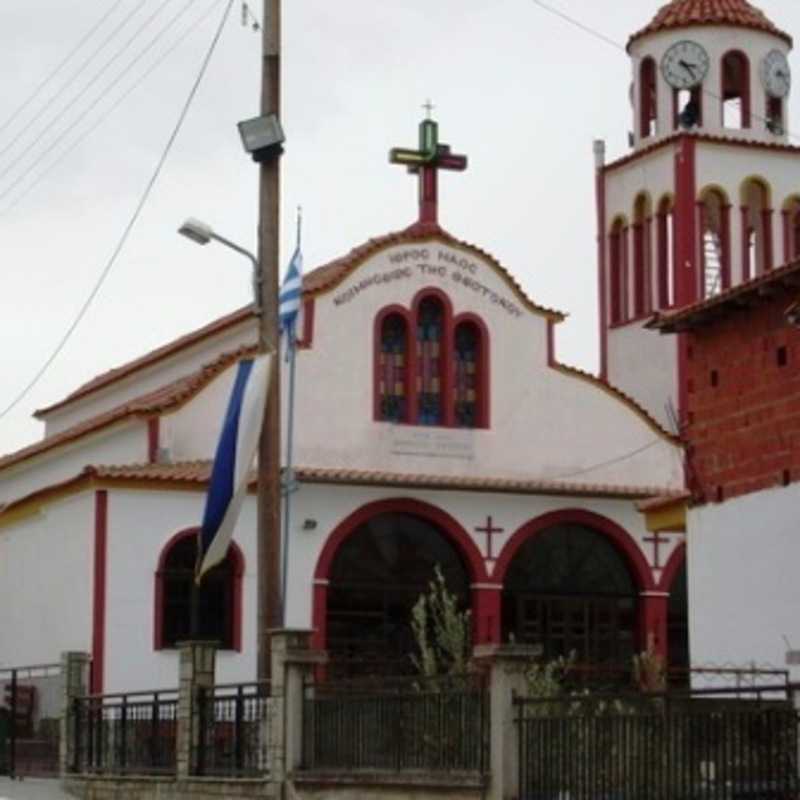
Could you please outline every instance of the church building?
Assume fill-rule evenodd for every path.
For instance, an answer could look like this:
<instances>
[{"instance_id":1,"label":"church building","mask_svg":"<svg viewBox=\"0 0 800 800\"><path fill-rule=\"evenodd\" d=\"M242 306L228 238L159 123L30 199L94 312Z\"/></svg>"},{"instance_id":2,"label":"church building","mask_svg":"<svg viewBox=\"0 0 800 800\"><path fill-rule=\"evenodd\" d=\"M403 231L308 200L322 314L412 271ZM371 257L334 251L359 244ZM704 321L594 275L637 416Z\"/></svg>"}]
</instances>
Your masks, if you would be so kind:
<instances>
[{"instance_id":1,"label":"church building","mask_svg":"<svg viewBox=\"0 0 800 800\"><path fill-rule=\"evenodd\" d=\"M392 150L391 161L409 168L420 202L413 224L375 238L305 275L296 382L294 472L284 623L314 631L314 642L342 672L407 669L412 646L409 611L438 569L471 617L475 644L513 641L539 644L546 659L574 652L579 663L629 670L632 656L651 645L673 666L689 665L686 542L691 536L683 442L689 408L691 347L685 333L666 337L645 326L657 310L677 310L755 277L798 255L794 236L800 205L788 163L796 154L786 135L790 39L744 0L674 0L630 40L635 126L630 154L610 163L596 144L601 368L599 378L558 362L554 342L563 314L527 296L507 266L439 225L438 180L470 182L465 159L440 142L437 123L423 119L417 147ZM247 306L92 380L36 414L45 425L44 439L0 460L0 653L19 664L53 661L62 650L85 650L92 655L92 690L101 693L175 684L178 642L187 636L196 540L216 440L238 361L256 351L257 318ZM221 641L217 673L221 682L250 680L256 672L256 497L248 495L226 561L210 574L201 591L201 634ZM689 563L689 601L705 567Z\"/></svg>"}]
</instances>

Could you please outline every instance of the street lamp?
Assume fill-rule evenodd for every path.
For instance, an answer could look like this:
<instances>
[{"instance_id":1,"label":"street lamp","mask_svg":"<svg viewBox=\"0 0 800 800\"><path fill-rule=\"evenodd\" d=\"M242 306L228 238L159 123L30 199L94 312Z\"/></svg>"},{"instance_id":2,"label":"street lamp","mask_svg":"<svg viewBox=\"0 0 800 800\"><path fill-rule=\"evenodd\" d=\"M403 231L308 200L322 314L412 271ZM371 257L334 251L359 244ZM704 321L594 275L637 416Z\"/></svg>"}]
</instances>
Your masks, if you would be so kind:
<instances>
[{"instance_id":1,"label":"street lamp","mask_svg":"<svg viewBox=\"0 0 800 800\"><path fill-rule=\"evenodd\" d=\"M259 262L255 255L246 249L213 231L209 225L195 218L190 217L178 228L178 233L200 245L206 245L212 241L216 241L248 258L253 266L252 278L254 298L255 313L260 313L261 302L260 292L261 272Z\"/></svg>"}]
</instances>

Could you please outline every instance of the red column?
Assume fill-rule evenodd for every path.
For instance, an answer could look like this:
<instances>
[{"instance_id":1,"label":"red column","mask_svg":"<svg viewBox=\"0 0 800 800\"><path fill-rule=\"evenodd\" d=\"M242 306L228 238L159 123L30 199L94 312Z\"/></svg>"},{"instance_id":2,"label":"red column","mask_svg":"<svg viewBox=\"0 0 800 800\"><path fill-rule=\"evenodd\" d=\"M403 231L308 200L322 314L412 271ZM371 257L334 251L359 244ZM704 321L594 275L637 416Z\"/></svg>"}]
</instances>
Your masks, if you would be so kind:
<instances>
[{"instance_id":1,"label":"red column","mask_svg":"<svg viewBox=\"0 0 800 800\"><path fill-rule=\"evenodd\" d=\"M669 277L668 273L670 261L668 251L668 214L659 212L658 216L657 227L657 263L658 285L658 306L661 310L669 305Z\"/></svg>"},{"instance_id":2,"label":"red column","mask_svg":"<svg viewBox=\"0 0 800 800\"><path fill-rule=\"evenodd\" d=\"M691 304L697 300L699 282L697 272L697 264L696 177L695 171L696 153L696 141L694 137L682 134L675 160L675 183L676 187L675 210L675 287L676 306L681 307Z\"/></svg>"},{"instance_id":3,"label":"red column","mask_svg":"<svg viewBox=\"0 0 800 800\"><path fill-rule=\"evenodd\" d=\"M600 378L607 379L608 356L607 347L610 302L607 293L608 280L607 275L607 251L606 218L605 183L605 173L603 168L597 168L595 192L596 190L597 222L598 274L599 317L600 339Z\"/></svg>"},{"instance_id":4,"label":"red column","mask_svg":"<svg viewBox=\"0 0 800 800\"><path fill-rule=\"evenodd\" d=\"M763 248L764 256L764 272L768 271L772 269L774 265L774 248L773 227L772 223L773 219L773 209L765 209L762 213Z\"/></svg>"},{"instance_id":5,"label":"red column","mask_svg":"<svg viewBox=\"0 0 800 800\"><path fill-rule=\"evenodd\" d=\"M472 600L474 624L473 629L474 644L499 644L502 638L501 621L501 599L502 585L484 584L478 584L472 586Z\"/></svg>"},{"instance_id":6,"label":"red column","mask_svg":"<svg viewBox=\"0 0 800 800\"><path fill-rule=\"evenodd\" d=\"M622 228L621 235L621 286L620 317L623 322L627 321L630 317L629 311L630 305L629 262L630 242L630 228L627 226Z\"/></svg>"},{"instance_id":7,"label":"red column","mask_svg":"<svg viewBox=\"0 0 800 800\"><path fill-rule=\"evenodd\" d=\"M645 293L644 312L647 314L651 313L654 305L653 256L654 251L652 238L653 236L653 219L651 215L645 220L644 247L644 289Z\"/></svg>"},{"instance_id":8,"label":"red column","mask_svg":"<svg viewBox=\"0 0 800 800\"><path fill-rule=\"evenodd\" d=\"M742 257L742 282L749 280L754 266L750 262L749 233L750 235L749 214L749 207L741 206L741 216L742 228L741 235Z\"/></svg>"},{"instance_id":9,"label":"red column","mask_svg":"<svg viewBox=\"0 0 800 800\"><path fill-rule=\"evenodd\" d=\"M644 238L644 227L641 222L636 222L633 227L633 317L638 318L643 315L644 311L645 297L645 261Z\"/></svg>"},{"instance_id":10,"label":"red column","mask_svg":"<svg viewBox=\"0 0 800 800\"><path fill-rule=\"evenodd\" d=\"M329 583L327 580L315 579L313 583L312 618L312 649L324 649L327 643L327 629L326 631L328 587Z\"/></svg>"},{"instance_id":11,"label":"red column","mask_svg":"<svg viewBox=\"0 0 800 800\"><path fill-rule=\"evenodd\" d=\"M640 651L646 650L651 640L656 653L664 658L664 663L668 664L668 638L667 634L668 612L668 603L669 595L664 592L643 592L640 596Z\"/></svg>"},{"instance_id":12,"label":"red column","mask_svg":"<svg viewBox=\"0 0 800 800\"><path fill-rule=\"evenodd\" d=\"M698 275L699 281L698 296L704 299L706 288L706 271L707 267L705 249L705 236L708 219L707 218L708 214L706 206L704 202L697 202L697 209L698 231L698 262L699 266Z\"/></svg>"},{"instance_id":13,"label":"red column","mask_svg":"<svg viewBox=\"0 0 800 800\"><path fill-rule=\"evenodd\" d=\"M790 262L793 258L791 242L791 211L784 209L782 213L783 245L783 263L786 264Z\"/></svg>"}]
</instances>

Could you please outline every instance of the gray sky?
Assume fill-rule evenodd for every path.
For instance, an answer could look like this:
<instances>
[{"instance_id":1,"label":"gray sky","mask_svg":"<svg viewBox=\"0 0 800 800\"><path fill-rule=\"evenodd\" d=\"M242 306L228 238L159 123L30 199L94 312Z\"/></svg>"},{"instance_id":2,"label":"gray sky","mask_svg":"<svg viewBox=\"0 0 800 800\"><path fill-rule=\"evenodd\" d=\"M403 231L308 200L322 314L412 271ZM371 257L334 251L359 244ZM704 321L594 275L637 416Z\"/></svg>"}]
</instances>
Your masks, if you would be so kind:
<instances>
[{"instance_id":1,"label":"gray sky","mask_svg":"<svg viewBox=\"0 0 800 800\"><path fill-rule=\"evenodd\" d=\"M572 318L558 329L559 358L594 371L597 360L595 238L592 139L606 138L611 158L624 154L631 117L628 95L631 65L626 55L525 0L404 0L400 3L347 0L284 0L283 120L289 141L283 161L283 262L293 247L294 207L303 204L306 270L336 257L368 238L409 225L416 216L416 183L400 168L386 163L389 147L414 145L425 99L433 99L442 139L471 160L466 174L446 173L441 180L440 222L455 235L490 251L515 275L536 302L569 312ZM4 0L0 36L0 240L2 244L0 311L0 409L5 408L47 359L86 298L125 228L178 116L226 3L220 0ZM244 246L255 246L257 168L242 153L235 122L258 114L260 35L241 25L241 0L236 1L211 66L153 194L110 275L73 338L34 390L0 421L0 452L8 452L40 437L41 427L29 417L33 410L59 400L79 384L249 301L248 262L218 246L196 247L174 232L186 215L199 217ZM620 43L653 17L660 0L545 0L549 4ZM761 7L782 28L800 37L800 5L782 0L762 0ZM11 117L102 16L114 8L106 23L23 111ZM89 136L77 141L199 19L200 23ZM168 28L115 89L104 90L163 28ZM131 18L75 81L68 81L130 13ZM140 36L95 80L95 76L154 14ZM796 91L790 118L799 135ZM76 121L102 95L92 111Z\"/></svg>"}]
</instances>

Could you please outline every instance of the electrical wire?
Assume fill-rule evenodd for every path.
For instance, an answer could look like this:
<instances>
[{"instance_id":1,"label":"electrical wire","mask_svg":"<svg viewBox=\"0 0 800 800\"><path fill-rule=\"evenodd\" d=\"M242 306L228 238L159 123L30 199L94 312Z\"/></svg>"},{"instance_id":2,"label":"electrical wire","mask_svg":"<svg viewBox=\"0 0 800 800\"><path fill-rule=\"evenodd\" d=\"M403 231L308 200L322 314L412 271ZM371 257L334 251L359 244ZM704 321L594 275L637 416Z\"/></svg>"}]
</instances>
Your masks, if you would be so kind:
<instances>
[{"instance_id":1,"label":"electrical wire","mask_svg":"<svg viewBox=\"0 0 800 800\"><path fill-rule=\"evenodd\" d=\"M102 26L113 14L124 0L117 0L114 4L88 32L80 39L78 43L70 52L37 86L24 102L12 112L0 126L1 135L13 122L31 103L38 95L72 58L80 51L83 46Z\"/></svg>"},{"instance_id":2,"label":"electrical wire","mask_svg":"<svg viewBox=\"0 0 800 800\"><path fill-rule=\"evenodd\" d=\"M50 96L43 106L29 122L29 126L39 120L44 113L48 110L53 99L60 94L79 78L92 62L127 24L147 0L139 0L138 5L133 8L95 50L67 80L57 88L54 94ZM8 152L27 132L24 127L13 140L0 150L0 158Z\"/></svg>"},{"instance_id":3,"label":"electrical wire","mask_svg":"<svg viewBox=\"0 0 800 800\"><path fill-rule=\"evenodd\" d=\"M36 138L14 159L0 173L0 180L6 177L11 170L43 139L56 123L64 117L86 93L127 50L140 35L165 9L174 0L163 0L162 4L144 22L122 48L115 53L91 79L45 126ZM196 0L188 0L190 5Z\"/></svg>"},{"instance_id":4,"label":"electrical wire","mask_svg":"<svg viewBox=\"0 0 800 800\"><path fill-rule=\"evenodd\" d=\"M117 86L139 62L178 21L197 0L188 0L185 4L130 63L108 83L90 105L86 108L69 124L67 128L57 132L43 149L43 152L50 152L55 145L74 130L105 98L111 90ZM22 172L19 176L0 193L0 201L6 198L41 162L41 158L36 155L27 169ZM6 173L0 173L0 180L4 177ZM38 143L38 139L32 146Z\"/></svg>"},{"instance_id":5,"label":"electrical wire","mask_svg":"<svg viewBox=\"0 0 800 800\"><path fill-rule=\"evenodd\" d=\"M124 247L155 186L185 120L215 51L235 0L228 0L227 4L208 50L205 56L175 125L170 135L154 170L134 211L109 259L84 303L53 351L31 380L0 413L0 420L19 404L38 383L54 361L62 351L84 317L106 280Z\"/></svg>"},{"instance_id":6,"label":"electrical wire","mask_svg":"<svg viewBox=\"0 0 800 800\"><path fill-rule=\"evenodd\" d=\"M635 62L641 63L644 58L628 53L626 46L595 29L588 26L562 11L547 4L541 0L530 0L537 6L601 41L621 51L627 55ZM718 101L723 102L722 96L707 88L703 83L698 87L702 94ZM754 119L766 124L771 121L751 109L750 116ZM800 136L787 129L783 133L789 138L800 142Z\"/></svg>"},{"instance_id":7,"label":"electrical wire","mask_svg":"<svg viewBox=\"0 0 800 800\"><path fill-rule=\"evenodd\" d=\"M54 158L44 162L39 162L35 165L40 167L37 175L13 200L0 210L0 219L19 204L43 179L84 141L90 136L117 110L130 95L146 81L152 74L210 15L224 0L212 0L212 2L180 35L136 81L97 119ZM33 168L32 166L22 177L29 175ZM7 190L0 197L0 201L8 194Z\"/></svg>"}]
</instances>

